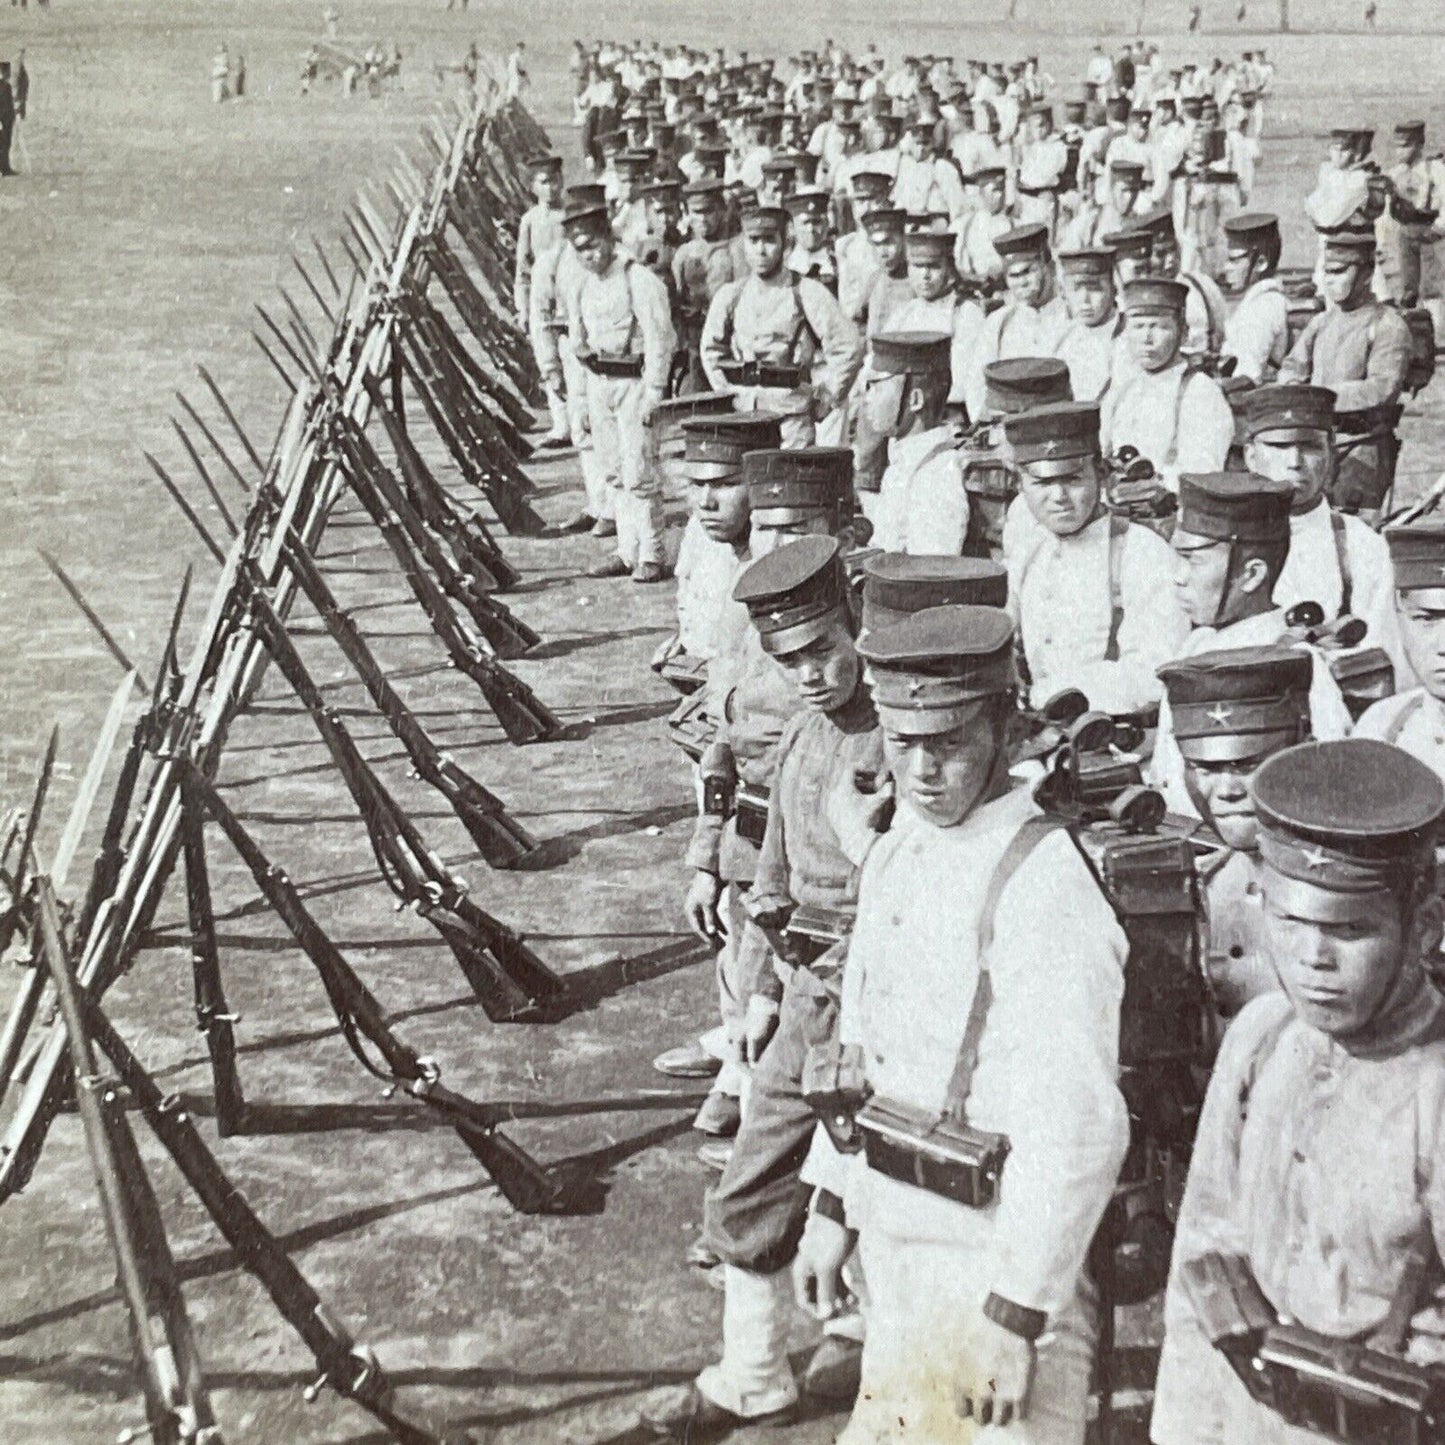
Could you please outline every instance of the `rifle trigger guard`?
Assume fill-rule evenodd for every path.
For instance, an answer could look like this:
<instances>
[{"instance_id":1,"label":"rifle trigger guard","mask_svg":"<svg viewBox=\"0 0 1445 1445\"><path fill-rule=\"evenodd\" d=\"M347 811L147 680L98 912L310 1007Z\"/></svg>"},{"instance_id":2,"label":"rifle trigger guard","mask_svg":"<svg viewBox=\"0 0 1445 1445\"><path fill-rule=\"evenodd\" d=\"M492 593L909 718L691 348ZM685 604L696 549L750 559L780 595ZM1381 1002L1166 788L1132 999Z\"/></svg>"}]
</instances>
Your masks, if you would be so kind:
<instances>
[{"instance_id":1,"label":"rifle trigger guard","mask_svg":"<svg viewBox=\"0 0 1445 1445\"><path fill-rule=\"evenodd\" d=\"M439 1082L441 1077L441 1070L437 1061L430 1057L421 1057L416 1060L420 1075L419 1082L425 1083L429 1087Z\"/></svg>"}]
</instances>

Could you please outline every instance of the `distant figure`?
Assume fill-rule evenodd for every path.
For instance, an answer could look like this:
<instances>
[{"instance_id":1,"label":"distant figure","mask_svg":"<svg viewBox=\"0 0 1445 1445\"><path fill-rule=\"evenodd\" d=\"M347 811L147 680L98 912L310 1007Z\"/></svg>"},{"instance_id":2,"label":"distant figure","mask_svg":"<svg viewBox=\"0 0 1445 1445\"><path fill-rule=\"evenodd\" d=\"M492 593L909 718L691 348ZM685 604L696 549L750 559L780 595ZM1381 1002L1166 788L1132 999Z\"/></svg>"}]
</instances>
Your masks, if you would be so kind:
<instances>
[{"instance_id":1,"label":"distant figure","mask_svg":"<svg viewBox=\"0 0 1445 1445\"><path fill-rule=\"evenodd\" d=\"M524 62L525 43L519 39L508 57L506 67L506 100L518 100L531 83Z\"/></svg>"},{"instance_id":2,"label":"distant figure","mask_svg":"<svg viewBox=\"0 0 1445 1445\"><path fill-rule=\"evenodd\" d=\"M464 12L468 9L468 0L447 0L447 10L450 11L457 7Z\"/></svg>"},{"instance_id":3,"label":"distant figure","mask_svg":"<svg viewBox=\"0 0 1445 1445\"><path fill-rule=\"evenodd\" d=\"M1199 3L1195 3L1190 6L1188 22L1188 29L1190 33L1195 33L1199 29L1202 16L1202 8Z\"/></svg>"},{"instance_id":4,"label":"distant figure","mask_svg":"<svg viewBox=\"0 0 1445 1445\"><path fill-rule=\"evenodd\" d=\"M25 63L25 49L19 49L14 62L13 77L13 86L16 121L26 120L30 85L28 72Z\"/></svg>"},{"instance_id":5,"label":"distant figure","mask_svg":"<svg viewBox=\"0 0 1445 1445\"><path fill-rule=\"evenodd\" d=\"M325 36L329 39L337 38L341 16L340 11L333 4L328 4L323 11L323 23Z\"/></svg>"},{"instance_id":6,"label":"distant figure","mask_svg":"<svg viewBox=\"0 0 1445 1445\"><path fill-rule=\"evenodd\" d=\"M1371 30L1375 30L1378 11L1378 6L1375 0L1368 0L1364 13L1364 18L1366 27Z\"/></svg>"},{"instance_id":7,"label":"distant figure","mask_svg":"<svg viewBox=\"0 0 1445 1445\"><path fill-rule=\"evenodd\" d=\"M245 97L246 69L244 56L238 53L232 71L232 93L235 99L239 100Z\"/></svg>"},{"instance_id":8,"label":"distant figure","mask_svg":"<svg viewBox=\"0 0 1445 1445\"><path fill-rule=\"evenodd\" d=\"M229 90L230 66L229 54L226 44L222 41L212 60L210 73L212 98L214 103L222 103L228 98Z\"/></svg>"},{"instance_id":9,"label":"distant figure","mask_svg":"<svg viewBox=\"0 0 1445 1445\"><path fill-rule=\"evenodd\" d=\"M313 44L303 56L300 80L301 95L307 95L316 79L319 71L319 48Z\"/></svg>"},{"instance_id":10,"label":"distant figure","mask_svg":"<svg viewBox=\"0 0 1445 1445\"><path fill-rule=\"evenodd\" d=\"M1247 0L1240 0L1236 13L1236 22L1242 25L1245 21L1247 16Z\"/></svg>"},{"instance_id":11,"label":"distant figure","mask_svg":"<svg viewBox=\"0 0 1445 1445\"><path fill-rule=\"evenodd\" d=\"M0 177L7 177L15 174L10 162L10 154L16 119L16 108L11 75L11 62L0 60Z\"/></svg>"}]
</instances>

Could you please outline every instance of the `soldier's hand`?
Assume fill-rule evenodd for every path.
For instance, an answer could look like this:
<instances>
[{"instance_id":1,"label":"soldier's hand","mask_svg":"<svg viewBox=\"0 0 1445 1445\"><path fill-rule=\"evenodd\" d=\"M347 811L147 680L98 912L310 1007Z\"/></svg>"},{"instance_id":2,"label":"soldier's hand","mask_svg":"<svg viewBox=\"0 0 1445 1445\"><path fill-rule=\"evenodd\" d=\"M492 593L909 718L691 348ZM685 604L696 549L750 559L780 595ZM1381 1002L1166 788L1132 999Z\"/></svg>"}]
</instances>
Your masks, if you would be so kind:
<instances>
[{"instance_id":1,"label":"soldier's hand","mask_svg":"<svg viewBox=\"0 0 1445 1445\"><path fill-rule=\"evenodd\" d=\"M997 1324L980 1312L976 1315L965 1339L962 1377L955 1387L955 1404L961 1418L1001 1427L1025 1418L1036 1360L1035 1345Z\"/></svg>"},{"instance_id":2,"label":"soldier's hand","mask_svg":"<svg viewBox=\"0 0 1445 1445\"><path fill-rule=\"evenodd\" d=\"M1412 1316L1405 1354L1408 1360L1419 1365L1445 1365L1445 1286L1440 1286L1432 1293L1429 1304Z\"/></svg>"},{"instance_id":3,"label":"soldier's hand","mask_svg":"<svg viewBox=\"0 0 1445 1445\"><path fill-rule=\"evenodd\" d=\"M645 395L640 409L639 418L642 426L649 427L653 424L654 417L662 399L660 394L650 391Z\"/></svg>"},{"instance_id":4,"label":"soldier's hand","mask_svg":"<svg viewBox=\"0 0 1445 1445\"><path fill-rule=\"evenodd\" d=\"M847 1304L847 1293L842 1284L842 1269L856 1244L856 1234L843 1224L817 1213L810 1213L793 1265L795 1296L799 1307L821 1321L827 1321L840 1312Z\"/></svg>"},{"instance_id":5,"label":"soldier's hand","mask_svg":"<svg viewBox=\"0 0 1445 1445\"><path fill-rule=\"evenodd\" d=\"M719 913L718 906L723 886L717 875L698 869L687 893L683 909L689 925L702 939L715 944L720 943L726 931Z\"/></svg>"},{"instance_id":6,"label":"soldier's hand","mask_svg":"<svg viewBox=\"0 0 1445 1445\"><path fill-rule=\"evenodd\" d=\"M766 995L754 994L749 997L746 1011L743 1044L744 1061L749 1065L754 1065L759 1061L777 1029L779 1018L778 1004Z\"/></svg>"}]
</instances>

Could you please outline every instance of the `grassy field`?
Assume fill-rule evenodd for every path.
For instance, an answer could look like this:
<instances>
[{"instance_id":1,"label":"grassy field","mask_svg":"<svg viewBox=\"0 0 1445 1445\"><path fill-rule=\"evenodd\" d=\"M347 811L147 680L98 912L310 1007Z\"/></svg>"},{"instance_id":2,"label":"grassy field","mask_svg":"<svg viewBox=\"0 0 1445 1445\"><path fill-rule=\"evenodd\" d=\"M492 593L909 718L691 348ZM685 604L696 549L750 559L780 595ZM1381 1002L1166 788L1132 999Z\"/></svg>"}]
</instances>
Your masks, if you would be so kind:
<instances>
[{"instance_id":1,"label":"grassy field","mask_svg":"<svg viewBox=\"0 0 1445 1445\"><path fill-rule=\"evenodd\" d=\"M1021 0L1017 32L1002 28L1003 3L973 6L962 30L952 8L920 3L880 24L876 5L644 3L528 7L511 0L448 13L439 2L342 4L344 38L395 39L405 54L404 88L379 102L297 92L300 54L320 26L320 5L290 0L58 0L47 10L0 7L0 57L25 45L34 86L23 177L0 183L0 599L0 802L22 801L51 721L64 729L54 817L64 816L117 672L35 557L38 545L59 554L140 665L153 669L171 599L188 561L204 596L215 571L139 455L144 446L181 479L187 464L168 423L180 387L211 417L194 366L208 366L263 449L279 419L284 392L248 336L255 301L302 289L287 255L331 238L357 185L385 175L439 98L432 66L454 63L472 37L493 52L527 39L539 113L569 156L576 150L563 107L566 48L573 36L656 34L785 53L823 39L1001 57L1034 50L1062 85L1112 23L1134 29L1134 10L1089 0L1068 12ZM235 732L223 775L233 805L292 874L416 1047L441 1059L449 1081L481 1098L576 1099L654 1083L646 1060L707 1016L710 981L677 916L691 791L659 724L670 697L644 665L668 624L669 597L579 576L597 550L589 541L507 543L526 580L513 606L548 642L519 672L586 736L575 742L512 750L430 640L373 533L344 511L324 546L329 574L439 738L552 847L545 871L489 875L439 801L408 780L384 726L358 720L355 731L486 906L527 930L547 960L588 980L589 1009L548 1030L492 1027L469 1002L452 962L374 881L363 833L310 728L274 679ZM214 848L228 985L241 1014L242 1070L263 1132L219 1145L222 1160L338 1312L372 1343L403 1385L497 1442L624 1441L648 1384L688 1377L714 1348L719 1298L682 1264L706 1179L679 1114L564 1118L515 1126L531 1149L611 1184L606 1211L586 1218L533 1222L513 1216L451 1135L391 1116L338 1040L323 996L233 860ZM61 1119L29 1190L0 1211L0 1436L17 1445L101 1445L141 1419L110 1262L76 1120ZM1185 3L1149 4L1146 31L1182 58L1267 44L1280 69L1258 201L1296 211L1333 121L1423 115L1441 135L1445 108L1435 84L1441 40L1409 31L1438 21L1438 5L1383 3L1378 35L1359 34L1360 5L1296 3L1292 37L1240 29L1232 5L1207 5L1204 35L1184 36ZM155 1171L229 1440L352 1443L377 1438L365 1416L331 1397L300 1403L311 1363L163 1165ZM203 1115L208 1081L191 1013L181 908L169 901L153 948L113 995L116 1019L142 1056ZM1409 423L1404 486L1431 481L1444 463L1438 386ZM209 104L208 60L221 38L247 58L249 98L237 106ZM338 656L308 637L307 654L343 705L362 701ZM545 513L560 518L575 501L571 462L540 468ZM818 1418L790 1432L807 1445L830 1438L837 1421Z\"/></svg>"}]
</instances>

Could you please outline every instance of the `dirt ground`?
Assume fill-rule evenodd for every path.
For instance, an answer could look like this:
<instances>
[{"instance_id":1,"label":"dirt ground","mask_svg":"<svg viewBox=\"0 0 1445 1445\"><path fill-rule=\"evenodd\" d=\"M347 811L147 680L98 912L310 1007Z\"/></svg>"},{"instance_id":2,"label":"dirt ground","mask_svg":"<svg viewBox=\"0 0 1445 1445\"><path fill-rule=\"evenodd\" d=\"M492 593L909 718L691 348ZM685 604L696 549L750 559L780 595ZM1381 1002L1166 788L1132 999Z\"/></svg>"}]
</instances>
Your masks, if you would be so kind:
<instances>
[{"instance_id":1,"label":"dirt ground","mask_svg":"<svg viewBox=\"0 0 1445 1445\"><path fill-rule=\"evenodd\" d=\"M0 804L23 802L49 725L63 726L49 838L59 829L118 673L35 557L37 545L57 551L138 663L152 670L182 568L193 560L202 597L215 570L144 464L142 446L191 485L168 419L179 387L216 423L193 368L207 365L263 450L279 421L284 393L246 333L279 284L303 296L288 253L330 243L355 188L385 175L438 99L432 65L455 63L471 37L495 52L527 39L539 114L564 152L576 154L563 103L566 42L576 35L652 33L784 53L824 38L1000 57L1033 50L1054 76L1077 76L1095 32L1048 29L1049 7L1022 0L1015 34L1000 29L1003 3L974 7L975 29L921 0L885 29L861 1L711 9L691 0L552 6L547 23L515 0L458 11L394 0L342 5L344 38L395 38L405 54L405 88L378 102L298 92L296 73L322 7L285 0L58 0L48 9L0 9L0 57L24 45L34 86L20 179L0 182L0 649ZM587 1006L549 1028L489 1025L448 956L377 882L360 824L311 727L274 676L234 731L222 774L228 798L391 1010L403 1038L440 1060L448 1083L480 1099L561 1104L659 1084L647 1060L707 1019L710 971L678 920L691 790L660 725L672 697L645 664L669 626L669 592L583 578L600 545L587 540L506 542L525 579L508 603L547 640L518 670L582 737L515 750L431 638L375 533L344 508L322 547L329 576L434 734L550 846L544 870L491 874L441 801L407 777L400 751L329 643L307 635L306 655L436 847L472 881L475 896L576 979ZM720 1299L684 1262L706 1180L682 1111L525 1119L511 1129L530 1150L606 1190L598 1213L548 1221L515 1216L454 1137L380 1094L345 1051L316 980L219 839L211 840L224 960L257 1132L217 1143L218 1156L335 1311L375 1348L409 1397L497 1442L630 1441L638 1403L649 1386L688 1378L715 1348ZM77 1120L59 1120L30 1187L0 1211L0 1436L17 1445L101 1445L142 1419L108 1253ZM1237 28L1232 4L1206 7L1205 35L1184 36L1185 3L1148 4L1148 31L1181 58L1267 45L1280 69L1257 202L1296 213L1332 121L1422 115L1440 135L1445 109L1434 86L1441 40L1408 35L1436 6L1382 4L1380 34L1360 36L1358 4L1295 5L1297 22L1336 32L1282 37ZM358 1442L380 1438L366 1415L330 1395L302 1404L311 1360L227 1252L168 1164L147 1144L228 1439L249 1442ZM146 1063L204 1119L210 1085L190 1008L183 900L167 900L151 947L111 997L114 1018ZM1438 385L1409 422L1401 489L1429 484L1444 466ZM247 57L248 99L213 107L205 79L219 39ZM565 458L537 468L543 513L558 520L576 505L575 466ZM828 1441L839 1420L821 1416L768 1439ZM1116 8L1089 0L1072 9L1105 30Z\"/></svg>"}]
</instances>

